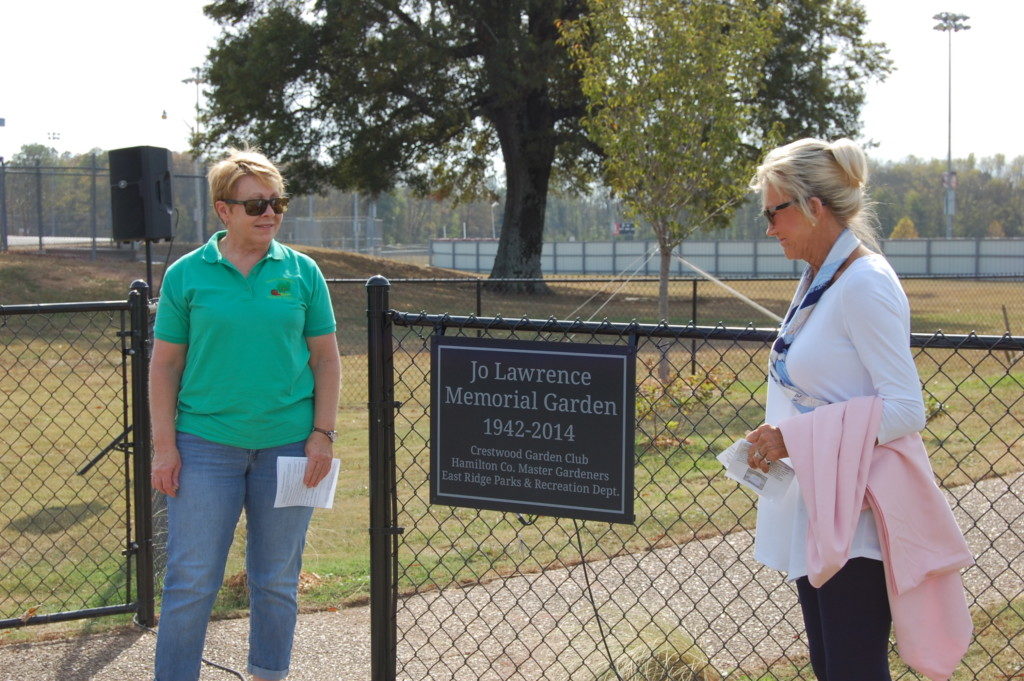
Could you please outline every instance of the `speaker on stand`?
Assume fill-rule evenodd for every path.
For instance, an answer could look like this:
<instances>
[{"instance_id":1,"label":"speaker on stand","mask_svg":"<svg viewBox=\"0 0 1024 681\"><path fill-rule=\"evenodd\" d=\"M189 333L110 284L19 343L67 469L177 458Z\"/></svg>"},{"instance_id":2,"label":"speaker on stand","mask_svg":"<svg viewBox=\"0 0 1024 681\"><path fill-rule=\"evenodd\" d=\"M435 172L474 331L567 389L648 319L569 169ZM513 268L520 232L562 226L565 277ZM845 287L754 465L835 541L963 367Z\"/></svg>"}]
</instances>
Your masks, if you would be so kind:
<instances>
[{"instance_id":1,"label":"speaker on stand","mask_svg":"<svg viewBox=\"0 0 1024 681\"><path fill-rule=\"evenodd\" d=\"M173 209L171 171L171 153L168 149L148 146L138 146L108 151L111 187L112 237L117 242L144 241L146 250L147 281L152 292L152 265L151 242L173 239L172 224Z\"/></svg>"}]
</instances>

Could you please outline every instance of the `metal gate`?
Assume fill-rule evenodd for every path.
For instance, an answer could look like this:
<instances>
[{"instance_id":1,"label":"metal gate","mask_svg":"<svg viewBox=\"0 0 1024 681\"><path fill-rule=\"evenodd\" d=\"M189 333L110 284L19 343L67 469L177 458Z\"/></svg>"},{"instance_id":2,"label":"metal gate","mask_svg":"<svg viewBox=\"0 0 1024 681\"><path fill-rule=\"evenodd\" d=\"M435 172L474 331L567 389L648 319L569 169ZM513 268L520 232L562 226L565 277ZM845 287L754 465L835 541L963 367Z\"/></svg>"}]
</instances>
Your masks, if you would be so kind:
<instances>
[{"instance_id":1,"label":"metal gate","mask_svg":"<svg viewBox=\"0 0 1024 681\"><path fill-rule=\"evenodd\" d=\"M723 476L714 454L761 422L764 412L765 365L774 330L488 318L402 313L389 309L389 281L377 276L368 282L372 680L530 680L615 681L628 678L759 679L812 679L795 589L778 573L752 560L753 496ZM430 337L436 335L636 345L636 407L635 524L625 525L430 504ZM937 477L978 560L964 575L977 636L957 678L998 680L1018 675L1024 647L1024 376L1024 337L913 335L911 342L923 383L929 421L924 433ZM892 655L894 679L919 679Z\"/></svg>"},{"instance_id":2,"label":"metal gate","mask_svg":"<svg viewBox=\"0 0 1024 681\"><path fill-rule=\"evenodd\" d=\"M149 289L145 282L136 281L126 301L0 306L0 573L0 629L122 613L134 613L139 622L151 627L154 621L148 407Z\"/></svg>"}]
</instances>

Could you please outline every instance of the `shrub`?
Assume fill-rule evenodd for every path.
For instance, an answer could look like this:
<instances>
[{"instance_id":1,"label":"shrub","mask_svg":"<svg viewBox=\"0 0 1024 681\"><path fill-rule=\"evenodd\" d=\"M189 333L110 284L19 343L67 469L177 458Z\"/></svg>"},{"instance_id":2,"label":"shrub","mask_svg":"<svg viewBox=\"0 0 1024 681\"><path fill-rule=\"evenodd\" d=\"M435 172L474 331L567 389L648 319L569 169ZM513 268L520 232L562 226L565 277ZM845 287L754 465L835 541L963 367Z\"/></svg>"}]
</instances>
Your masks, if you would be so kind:
<instances>
[{"instance_id":1,"label":"shrub","mask_svg":"<svg viewBox=\"0 0 1024 681\"><path fill-rule=\"evenodd\" d=\"M690 637L679 627L666 631L664 625L651 624L638 634L636 642L628 647L610 664L596 671L590 681L720 681L721 677Z\"/></svg>"},{"instance_id":2,"label":"shrub","mask_svg":"<svg viewBox=\"0 0 1024 681\"><path fill-rule=\"evenodd\" d=\"M705 374L695 374L687 376L677 376L666 384L656 378L645 379L638 387L636 401L637 420L641 422L652 419L656 416L666 421L671 421L675 416L690 414L699 408L706 409L714 402L721 398L736 379L735 373L713 368Z\"/></svg>"},{"instance_id":3,"label":"shrub","mask_svg":"<svg viewBox=\"0 0 1024 681\"><path fill-rule=\"evenodd\" d=\"M902 217L897 223L890 234L889 239L915 239L920 237L913 221L908 217Z\"/></svg>"}]
</instances>

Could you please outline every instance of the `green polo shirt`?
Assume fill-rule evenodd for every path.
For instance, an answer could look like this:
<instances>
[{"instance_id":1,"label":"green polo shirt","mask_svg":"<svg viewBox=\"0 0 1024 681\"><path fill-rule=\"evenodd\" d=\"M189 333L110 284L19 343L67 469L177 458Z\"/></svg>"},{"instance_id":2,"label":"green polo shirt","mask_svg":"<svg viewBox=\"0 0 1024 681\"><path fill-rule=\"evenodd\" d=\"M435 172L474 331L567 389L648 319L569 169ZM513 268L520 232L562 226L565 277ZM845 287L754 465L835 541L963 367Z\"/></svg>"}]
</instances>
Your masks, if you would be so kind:
<instances>
[{"instance_id":1,"label":"green polo shirt","mask_svg":"<svg viewBox=\"0 0 1024 681\"><path fill-rule=\"evenodd\" d=\"M312 429L314 377L309 364L310 355L305 339L335 332L336 326L326 282L314 260L274 241L246 278L220 252L218 243L227 233L221 230L200 248L180 258L167 269L162 285L155 322L156 339L188 346L178 399L177 429L223 444L250 449L268 448L306 439Z\"/></svg>"}]
</instances>

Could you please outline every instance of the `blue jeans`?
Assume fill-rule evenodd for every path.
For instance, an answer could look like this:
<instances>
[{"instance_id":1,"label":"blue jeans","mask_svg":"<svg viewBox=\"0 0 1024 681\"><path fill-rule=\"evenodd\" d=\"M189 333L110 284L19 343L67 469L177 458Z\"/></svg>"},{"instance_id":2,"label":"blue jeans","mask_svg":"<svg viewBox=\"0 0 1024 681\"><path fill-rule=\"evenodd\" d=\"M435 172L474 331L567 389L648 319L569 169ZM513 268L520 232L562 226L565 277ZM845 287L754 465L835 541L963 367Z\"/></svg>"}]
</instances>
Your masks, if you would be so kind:
<instances>
[{"instance_id":1,"label":"blue jeans","mask_svg":"<svg viewBox=\"0 0 1024 681\"><path fill-rule=\"evenodd\" d=\"M272 448L252 450L218 444L188 433L176 434L181 463L177 497L167 497L168 519L167 565L157 639L155 673L157 681L195 681L199 678L202 653L209 617L224 576L226 560L241 510L246 512L247 538L246 565L250 600L249 673L272 681L285 678L288 672L297 611L297 587L305 536L312 512L312 507L273 507L276 490L276 461L279 456L304 456L304 441Z\"/></svg>"}]
</instances>

